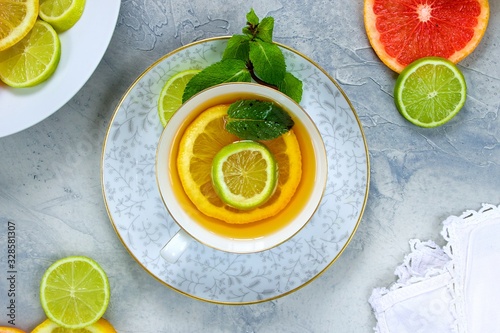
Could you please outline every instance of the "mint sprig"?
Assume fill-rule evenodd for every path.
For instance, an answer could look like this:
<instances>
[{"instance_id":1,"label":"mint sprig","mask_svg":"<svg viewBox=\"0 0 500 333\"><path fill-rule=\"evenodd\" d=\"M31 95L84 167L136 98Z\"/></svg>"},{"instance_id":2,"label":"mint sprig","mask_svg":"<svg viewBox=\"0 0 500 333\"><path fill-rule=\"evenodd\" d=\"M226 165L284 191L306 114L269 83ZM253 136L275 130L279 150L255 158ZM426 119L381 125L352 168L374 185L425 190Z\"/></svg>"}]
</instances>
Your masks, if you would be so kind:
<instances>
[{"instance_id":1,"label":"mint sprig","mask_svg":"<svg viewBox=\"0 0 500 333\"><path fill-rule=\"evenodd\" d=\"M222 56L222 60L206 68L192 78L188 83L183 94L183 102L204 89L224 82L249 82L253 80L257 83L273 87L300 103L302 96L302 82L292 74L287 71L284 56L279 46L273 43L274 18L266 17L260 20L252 8L246 16L247 24L242 30L243 34L236 34L230 38Z\"/></svg>"},{"instance_id":2,"label":"mint sprig","mask_svg":"<svg viewBox=\"0 0 500 333\"><path fill-rule=\"evenodd\" d=\"M231 104L227 112L228 116L226 120L225 129L229 132L244 140L253 140L257 141L264 140L271 140L277 138L290 130L295 123L288 113L275 103L267 101L255 100L241 100Z\"/></svg>"}]
</instances>

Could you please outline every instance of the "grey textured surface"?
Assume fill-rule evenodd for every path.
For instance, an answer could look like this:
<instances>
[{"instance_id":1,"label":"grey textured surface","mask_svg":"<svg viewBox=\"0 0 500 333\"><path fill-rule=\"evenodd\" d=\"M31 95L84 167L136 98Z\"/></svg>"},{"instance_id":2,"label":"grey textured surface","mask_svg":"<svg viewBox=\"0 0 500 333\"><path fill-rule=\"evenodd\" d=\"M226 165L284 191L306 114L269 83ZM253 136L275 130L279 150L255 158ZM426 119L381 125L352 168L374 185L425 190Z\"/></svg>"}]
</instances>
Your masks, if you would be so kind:
<instances>
[{"instance_id":1,"label":"grey textured surface","mask_svg":"<svg viewBox=\"0 0 500 333\"><path fill-rule=\"evenodd\" d=\"M450 215L459 215L466 209L479 209L482 203L500 204L500 175L499 116L500 66L497 61L500 50L500 2L490 1L491 16L487 32L475 52L459 64L468 82L468 98L464 108L448 125L435 129L422 129L405 122L394 107L392 91L396 75L382 64L371 49L364 30L361 1L291 0L248 1L242 4L225 0L205 1L124 0L114 36L100 65L85 86L62 108L44 121L26 130L0 139L0 307L0 324L7 324L6 308L7 278L7 221L15 221L17 242L16 325L28 331L45 317L38 299L39 281L46 268L55 260L66 255L85 254L98 260L109 275L112 291L111 303L105 316L121 332L371 332L375 321L367 301L374 287L386 286L395 280L393 271L408 251L409 238L431 239L441 243L441 222ZM370 193L365 213L356 235L340 259L321 276L295 293L265 303L241 306L224 306L198 301L177 293L155 280L134 261L116 235L106 213L101 191L101 150L105 134L115 107L125 91L148 66L166 53L195 40L239 33L247 11L252 6L260 17L268 15L275 17L275 40L298 50L315 61L338 81L354 106L363 125L370 153L371 171Z\"/></svg>"}]
</instances>

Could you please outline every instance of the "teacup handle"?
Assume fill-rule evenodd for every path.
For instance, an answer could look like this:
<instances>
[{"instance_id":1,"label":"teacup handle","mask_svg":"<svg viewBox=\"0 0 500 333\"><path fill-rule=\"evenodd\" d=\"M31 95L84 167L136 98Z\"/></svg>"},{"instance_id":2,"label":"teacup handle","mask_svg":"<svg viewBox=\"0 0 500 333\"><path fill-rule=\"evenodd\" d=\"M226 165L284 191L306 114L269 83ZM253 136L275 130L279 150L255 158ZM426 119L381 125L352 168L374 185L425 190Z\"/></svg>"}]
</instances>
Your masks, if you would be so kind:
<instances>
[{"instance_id":1,"label":"teacup handle","mask_svg":"<svg viewBox=\"0 0 500 333\"><path fill-rule=\"evenodd\" d=\"M175 263L190 244L192 240L191 236L186 233L183 229L180 229L167 243L161 250L160 254L167 262L171 263Z\"/></svg>"}]
</instances>

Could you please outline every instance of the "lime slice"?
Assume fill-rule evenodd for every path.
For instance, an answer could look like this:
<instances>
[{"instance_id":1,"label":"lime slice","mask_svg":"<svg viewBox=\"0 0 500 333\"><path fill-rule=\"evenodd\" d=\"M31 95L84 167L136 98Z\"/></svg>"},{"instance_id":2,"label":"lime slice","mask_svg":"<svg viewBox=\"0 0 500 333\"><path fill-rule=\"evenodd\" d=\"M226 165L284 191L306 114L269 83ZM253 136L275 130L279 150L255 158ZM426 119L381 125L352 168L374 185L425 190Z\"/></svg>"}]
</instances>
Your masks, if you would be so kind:
<instances>
[{"instance_id":1,"label":"lime slice","mask_svg":"<svg viewBox=\"0 0 500 333\"><path fill-rule=\"evenodd\" d=\"M456 65L446 59L437 57L426 57L415 61L406 67L401 73L396 81L394 93L395 103L401 115L413 124L423 127L436 127L444 124L454 117L464 105L466 98L466 83L463 75Z\"/></svg>"},{"instance_id":2,"label":"lime slice","mask_svg":"<svg viewBox=\"0 0 500 333\"><path fill-rule=\"evenodd\" d=\"M158 112L161 123L165 127L167 123L173 115L182 104L182 98L184 90L187 84L191 78L200 72L200 70L194 69L190 69L178 73L171 77L165 84L160 94L158 102Z\"/></svg>"},{"instance_id":3,"label":"lime slice","mask_svg":"<svg viewBox=\"0 0 500 333\"><path fill-rule=\"evenodd\" d=\"M0 79L9 86L16 87L28 87L36 85L48 79L56 69L60 59L61 49L59 37L54 29L46 22L38 20L35 24L30 32L19 42L13 46L5 50L0 52Z\"/></svg>"},{"instance_id":4,"label":"lime slice","mask_svg":"<svg viewBox=\"0 0 500 333\"><path fill-rule=\"evenodd\" d=\"M40 288L40 296L41 304L48 318L62 327L76 329L88 326L98 321L106 311L109 302L110 294L109 283L106 274L100 266L93 260L89 258L81 256L71 256L59 260L52 264L43 275Z\"/></svg>"},{"instance_id":5,"label":"lime slice","mask_svg":"<svg viewBox=\"0 0 500 333\"><path fill-rule=\"evenodd\" d=\"M81 17L83 13L85 5L85 0L40 0L39 13L40 18L52 25L59 33L67 30L74 26Z\"/></svg>"},{"instance_id":6,"label":"lime slice","mask_svg":"<svg viewBox=\"0 0 500 333\"><path fill-rule=\"evenodd\" d=\"M212 163L212 168L211 172L213 185L216 192L223 201L228 205L241 210L246 210L255 208L266 202L272 195L276 189L278 174L277 165L273 155L264 145L254 141L238 141L223 147L215 156Z\"/></svg>"}]
</instances>

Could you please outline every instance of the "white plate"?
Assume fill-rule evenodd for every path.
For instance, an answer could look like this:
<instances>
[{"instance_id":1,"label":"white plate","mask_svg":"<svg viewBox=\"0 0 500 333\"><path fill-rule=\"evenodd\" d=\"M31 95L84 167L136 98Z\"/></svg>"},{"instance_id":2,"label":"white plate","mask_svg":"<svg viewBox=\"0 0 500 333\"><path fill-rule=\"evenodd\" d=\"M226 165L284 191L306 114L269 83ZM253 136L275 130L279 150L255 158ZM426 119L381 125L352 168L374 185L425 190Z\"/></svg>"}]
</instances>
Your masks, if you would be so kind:
<instances>
[{"instance_id":1,"label":"white plate","mask_svg":"<svg viewBox=\"0 0 500 333\"><path fill-rule=\"evenodd\" d=\"M109 44L115 28L121 4L120 0L87 0L83 14L79 21L69 30L60 34L61 46L61 59L54 75L45 82L32 88L12 88L0 83L0 138L23 130L43 120L55 112L71 99L89 79L101 60Z\"/></svg>"},{"instance_id":2,"label":"white plate","mask_svg":"<svg viewBox=\"0 0 500 333\"><path fill-rule=\"evenodd\" d=\"M228 38L215 38L188 45L164 56L147 69L128 90L120 102L110 123L103 147L102 176L103 195L110 219L121 241L142 267L161 282L179 292L197 299L224 304L242 304L255 303L280 297L296 290L318 276L338 258L351 239L361 219L367 201L369 182L369 162L366 141L357 115L337 83L317 65L296 51L282 45L288 69L304 83L304 92L301 104L315 122L322 135L328 155L328 179L321 205L307 226L288 241L272 249L253 254L233 254L216 250L194 241L175 264L169 264L160 257L160 250L179 229L163 205L156 182L155 171L155 156L157 143L162 132L157 113L157 102L162 86L173 74L189 68L201 68L220 60Z\"/></svg>"}]
</instances>

